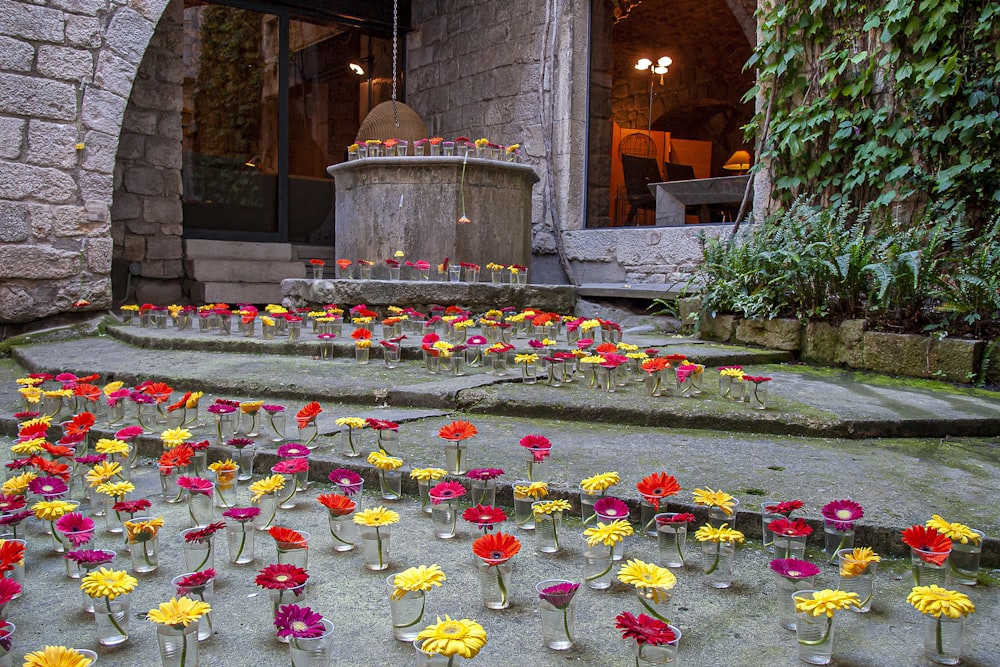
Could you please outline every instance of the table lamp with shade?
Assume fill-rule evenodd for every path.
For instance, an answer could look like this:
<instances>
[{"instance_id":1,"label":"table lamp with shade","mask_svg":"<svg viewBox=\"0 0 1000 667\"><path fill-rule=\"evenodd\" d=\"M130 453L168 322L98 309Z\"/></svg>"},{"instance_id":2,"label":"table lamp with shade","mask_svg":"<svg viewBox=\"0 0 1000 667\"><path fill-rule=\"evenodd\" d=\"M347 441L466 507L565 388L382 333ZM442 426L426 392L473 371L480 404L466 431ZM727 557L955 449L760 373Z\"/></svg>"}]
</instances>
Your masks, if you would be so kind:
<instances>
[{"instance_id":1,"label":"table lamp with shade","mask_svg":"<svg viewBox=\"0 0 1000 667\"><path fill-rule=\"evenodd\" d=\"M751 165L751 158L749 152L745 150L736 150L727 160L722 168L729 171L734 171L741 175L746 173L749 169Z\"/></svg>"}]
</instances>

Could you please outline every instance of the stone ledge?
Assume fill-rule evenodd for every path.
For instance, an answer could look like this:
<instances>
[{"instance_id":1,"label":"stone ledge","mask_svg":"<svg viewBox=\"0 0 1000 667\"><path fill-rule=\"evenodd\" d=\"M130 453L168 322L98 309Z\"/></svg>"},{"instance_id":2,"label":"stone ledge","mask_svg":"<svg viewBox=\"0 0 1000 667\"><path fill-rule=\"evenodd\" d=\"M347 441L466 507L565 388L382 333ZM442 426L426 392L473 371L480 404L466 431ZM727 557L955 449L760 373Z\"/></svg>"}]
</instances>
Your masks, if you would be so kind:
<instances>
[{"instance_id":1,"label":"stone ledge","mask_svg":"<svg viewBox=\"0 0 1000 667\"><path fill-rule=\"evenodd\" d=\"M519 309L530 307L558 313L572 313L576 302L576 290L573 286L528 284L521 286L435 281L335 280L285 279L280 283L285 307L320 306L327 303L346 304L364 303L373 306L393 305L423 309L430 305L459 305L476 311L509 306Z\"/></svg>"}]
</instances>

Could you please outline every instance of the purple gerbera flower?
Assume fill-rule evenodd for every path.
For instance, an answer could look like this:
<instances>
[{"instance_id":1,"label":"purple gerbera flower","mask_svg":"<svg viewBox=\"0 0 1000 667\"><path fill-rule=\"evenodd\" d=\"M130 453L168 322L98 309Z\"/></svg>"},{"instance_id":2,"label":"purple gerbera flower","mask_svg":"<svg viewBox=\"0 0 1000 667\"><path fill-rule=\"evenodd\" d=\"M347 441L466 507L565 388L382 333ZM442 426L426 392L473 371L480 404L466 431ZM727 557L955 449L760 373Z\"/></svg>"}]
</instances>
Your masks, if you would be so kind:
<instances>
[{"instance_id":1,"label":"purple gerbera flower","mask_svg":"<svg viewBox=\"0 0 1000 667\"><path fill-rule=\"evenodd\" d=\"M211 481L200 477L184 476L179 476L176 483L180 487L187 490L193 494L201 494L208 495L213 492L214 486Z\"/></svg>"},{"instance_id":2,"label":"purple gerbera flower","mask_svg":"<svg viewBox=\"0 0 1000 667\"><path fill-rule=\"evenodd\" d=\"M803 560L791 558L773 559L769 564L772 570L781 576L790 579L802 579L814 576L819 574L820 570L813 564Z\"/></svg>"},{"instance_id":3,"label":"purple gerbera flower","mask_svg":"<svg viewBox=\"0 0 1000 667\"><path fill-rule=\"evenodd\" d=\"M64 554L64 557L74 561L82 567L93 567L107 564L111 562L116 555L114 551L108 550L91 550L78 550L70 551Z\"/></svg>"},{"instance_id":4,"label":"purple gerbera flower","mask_svg":"<svg viewBox=\"0 0 1000 667\"><path fill-rule=\"evenodd\" d=\"M361 491L363 481L362 477L357 473L351 470L345 469L335 469L329 475L329 480L339 487L341 492L346 495L353 495Z\"/></svg>"},{"instance_id":5,"label":"purple gerbera flower","mask_svg":"<svg viewBox=\"0 0 1000 667\"><path fill-rule=\"evenodd\" d=\"M233 507L223 512L222 515L229 519L240 522L246 522L251 520L258 516L261 512L260 507Z\"/></svg>"},{"instance_id":6,"label":"purple gerbera flower","mask_svg":"<svg viewBox=\"0 0 1000 667\"><path fill-rule=\"evenodd\" d=\"M104 462L108 459L106 454L89 454L87 455L73 458L75 462L81 465L92 466L98 463Z\"/></svg>"},{"instance_id":7,"label":"purple gerbera flower","mask_svg":"<svg viewBox=\"0 0 1000 667\"><path fill-rule=\"evenodd\" d=\"M68 492L68 486L63 480L57 477L37 477L28 483L28 490L36 495L49 499L60 497Z\"/></svg>"},{"instance_id":8,"label":"purple gerbera flower","mask_svg":"<svg viewBox=\"0 0 1000 667\"><path fill-rule=\"evenodd\" d=\"M551 604L558 609L564 609L569 605L580 585L580 584L567 581L543 588L539 592L539 598Z\"/></svg>"},{"instance_id":9,"label":"purple gerbera flower","mask_svg":"<svg viewBox=\"0 0 1000 667\"><path fill-rule=\"evenodd\" d=\"M481 469L474 469L470 470L465 474L468 478L476 480L485 481L495 479L504 473L504 469L494 468L483 468Z\"/></svg>"},{"instance_id":10,"label":"purple gerbera flower","mask_svg":"<svg viewBox=\"0 0 1000 667\"><path fill-rule=\"evenodd\" d=\"M596 501L594 505L594 512L600 519L606 521L623 520L628 518L629 512L628 506L622 501L616 498L610 497L604 497Z\"/></svg>"},{"instance_id":11,"label":"purple gerbera flower","mask_svg":"<svg viewBox=\"0 0 1000 667\"><path fill-rule=\"evenodd\" d=\"M312 638L320 637L326 631L323 622L323 616L314 612L308 607L302 607L292 604L282 606L275 615L274 622L279 637Z\"/></svg>"}]
</instances>

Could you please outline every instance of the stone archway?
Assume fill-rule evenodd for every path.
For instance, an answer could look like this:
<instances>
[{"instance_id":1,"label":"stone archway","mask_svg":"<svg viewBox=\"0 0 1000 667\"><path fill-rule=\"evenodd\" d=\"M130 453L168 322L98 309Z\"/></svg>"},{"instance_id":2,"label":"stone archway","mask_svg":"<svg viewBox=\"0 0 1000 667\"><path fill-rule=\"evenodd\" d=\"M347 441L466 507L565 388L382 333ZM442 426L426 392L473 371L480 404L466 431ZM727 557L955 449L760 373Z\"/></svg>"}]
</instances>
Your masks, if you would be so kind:
<instances>
[{"instance_id":1,"label":"stone archway","mask_svg":"<svg viewBox=\"0 0 1000 667\"><path fill-rule=\"evenodd\" d=\"M92 0L88 2L32 4L19 1L6 2L0 20L0 199L0 324L28 322L65 312L105 309L112 305L110 272L112 251L110 212L114 187L114 168L122 122L138 68L168 0L130 0L127 5L111 0Z\"/></svg>"}]
</instances>

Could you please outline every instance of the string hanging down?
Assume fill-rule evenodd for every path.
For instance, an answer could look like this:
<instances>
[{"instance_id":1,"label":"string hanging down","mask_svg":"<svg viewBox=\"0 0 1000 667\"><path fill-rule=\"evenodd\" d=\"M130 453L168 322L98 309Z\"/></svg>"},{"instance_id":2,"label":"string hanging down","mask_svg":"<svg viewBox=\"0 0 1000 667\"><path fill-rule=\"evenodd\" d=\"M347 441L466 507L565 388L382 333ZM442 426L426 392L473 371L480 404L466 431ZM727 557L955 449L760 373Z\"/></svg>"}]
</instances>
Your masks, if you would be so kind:
<instances>
[{"instance_id":1,"label":"string hanging down","mask_svg":"<svg viewBox=\"0 0 1000 667\"><path fill-rule=\"evenodd\" d=\"M398 52L398 0L394 0L393 7L393 25L392 48L392 85L391 96L394 118L394 124L396 128L400 128L397 101L397 76L398 66L397 62Z\"/></svg>"}]
</instances>

